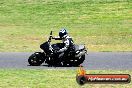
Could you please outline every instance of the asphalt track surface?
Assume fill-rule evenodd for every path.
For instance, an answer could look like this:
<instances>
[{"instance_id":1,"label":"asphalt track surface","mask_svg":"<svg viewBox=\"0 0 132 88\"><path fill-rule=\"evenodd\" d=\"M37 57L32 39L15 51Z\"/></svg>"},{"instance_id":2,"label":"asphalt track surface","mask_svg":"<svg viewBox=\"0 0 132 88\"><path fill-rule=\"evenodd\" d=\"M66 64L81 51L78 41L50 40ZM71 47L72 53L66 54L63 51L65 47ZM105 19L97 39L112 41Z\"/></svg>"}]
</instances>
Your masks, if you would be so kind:
<instances>
[{"instance_id":1,"label":"asphalt track surface","mask_svg":"<svg viewBox=\"0 0 132 88\"><path fill-rule=\"evenodd\" d=\"M87 52L90 54L86 55L86 59L82 65L86 68L84 69L97 70L106 70L110 69L110 70L112 69L117 70L115 69L120 70L132 70L132 52ZM32 53L26 53L22 52L16 53L17 52L11 53L5 53L1 52L0 55L0 68L7 69L13 69L11 68L16 69L75 69L78 67L47 67L47 65L43 64L40 66L29 66L28 61L27 62L28 58Z\"/></svg>"}]
</instances>

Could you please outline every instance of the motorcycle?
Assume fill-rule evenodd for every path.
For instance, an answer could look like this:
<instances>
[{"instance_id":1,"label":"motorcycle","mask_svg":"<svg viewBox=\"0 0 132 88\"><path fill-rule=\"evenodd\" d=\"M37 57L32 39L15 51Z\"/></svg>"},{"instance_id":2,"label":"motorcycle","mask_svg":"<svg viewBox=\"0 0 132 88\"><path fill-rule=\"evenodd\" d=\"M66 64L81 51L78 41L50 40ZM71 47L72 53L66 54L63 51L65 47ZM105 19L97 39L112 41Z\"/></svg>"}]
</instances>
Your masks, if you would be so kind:
<instances>
[{"instance_id":1,"label":"motorcycle","mask_svg":"<svg viewBox=\"0 0 132 88\"><path fill-rule=\"evenodd\" d=\"M85 59L85 55L87 52L87 51L84 45L74 45L74 47L70 47L70 51L67 53L62 56L64 57L59 57L60 53L57 53L55 52L64 46L63 43L61 43L51 44L52 36L52 30L50 33L49 39L47 41L40 45L40 47L42 50L42 52L36 52L31 55L28 60L28 63L32 66L39 66L43 63L45 63L49 66L78 66L83 63Z\"/></svg>"}]
</instances>

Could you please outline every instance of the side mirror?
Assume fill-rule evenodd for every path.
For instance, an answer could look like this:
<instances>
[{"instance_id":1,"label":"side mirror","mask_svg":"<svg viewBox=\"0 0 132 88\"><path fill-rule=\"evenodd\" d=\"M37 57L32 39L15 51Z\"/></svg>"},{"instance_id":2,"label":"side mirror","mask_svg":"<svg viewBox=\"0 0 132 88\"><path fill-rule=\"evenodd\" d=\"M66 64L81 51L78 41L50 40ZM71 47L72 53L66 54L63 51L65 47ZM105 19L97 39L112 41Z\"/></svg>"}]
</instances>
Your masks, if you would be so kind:
<instances>
[{"instance_id":1,"label":"side mirror","mask_svg":"<svg viewBox=\"0 0 132 88\"><path fill-rule=\"evenodd\" d=\"M52 32L51 30L50 35L48 42L51 42L52 36Z\"/></svg>"},{"instance_id":2,"label":"side mirror","mask_svg":"<svg viewBox=\"0 0 132 88\"><path fill-rule=\"evenodd\" d=\"M52 31L51 30L50 35L52 35Z\"/></svg>"}]
</instances>

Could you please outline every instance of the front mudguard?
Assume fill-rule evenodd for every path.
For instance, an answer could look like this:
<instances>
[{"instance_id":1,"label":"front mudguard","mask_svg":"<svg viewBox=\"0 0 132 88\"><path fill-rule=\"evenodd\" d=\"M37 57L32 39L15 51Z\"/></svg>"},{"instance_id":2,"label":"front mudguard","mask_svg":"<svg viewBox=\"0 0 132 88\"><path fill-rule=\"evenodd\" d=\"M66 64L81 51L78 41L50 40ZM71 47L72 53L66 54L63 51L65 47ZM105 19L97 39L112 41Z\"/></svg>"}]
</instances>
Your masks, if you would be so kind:
<instances>
[{"instance_id":1,"label":"front mudguard","mask_svg":"<svg viewBox=\"0 0 132 88\"><path fill-rule=\"evenodd\" d=\"M40 64L42 64L45 60L46 58L45 57L46 55L42 52L36 52L33 54L32 55L36 56Z\"/></svg>"},{"instance_id":2,"label":"front mudguard","mask_svg":"<svg viewBox=\"0 0 132 88\"><path fill-rule=\"evenodd\" d=\"M44 52L43 52L35 52L34 54L39 58L43 60L44 62L46 58L46 56Z\"/></svg>"}]
</instances>

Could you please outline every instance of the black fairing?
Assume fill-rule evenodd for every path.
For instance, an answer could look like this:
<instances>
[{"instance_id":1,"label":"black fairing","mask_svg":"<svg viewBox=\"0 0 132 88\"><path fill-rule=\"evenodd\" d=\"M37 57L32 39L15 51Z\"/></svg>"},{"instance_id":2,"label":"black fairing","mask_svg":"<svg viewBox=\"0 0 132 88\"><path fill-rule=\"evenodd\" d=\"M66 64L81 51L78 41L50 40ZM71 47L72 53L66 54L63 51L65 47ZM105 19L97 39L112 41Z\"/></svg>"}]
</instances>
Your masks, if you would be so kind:
<instances>
[{"instance_id":1,"label":"black fairing","mask_svg":"<svg viewBox=\"0 0 132 88\"><path fill-rule=\"evenodd\" d=\"M44 52L47 52L45 53L49 52L49 44L50 43L46 42L42 44L41 43L40 47L43 51L44 49Z\"/></svg>"},{"instance_id":2,"label":"black fairing","mask_svg":"<svg viewBox=\"0 0 132 88\"><path fill-rule=\"evenodd\" d=\"M57 44L52 44L52 47L54 50L58 50L64 47L64 44L62 43L55 43Z\"/></svg>"}]
</instances>

